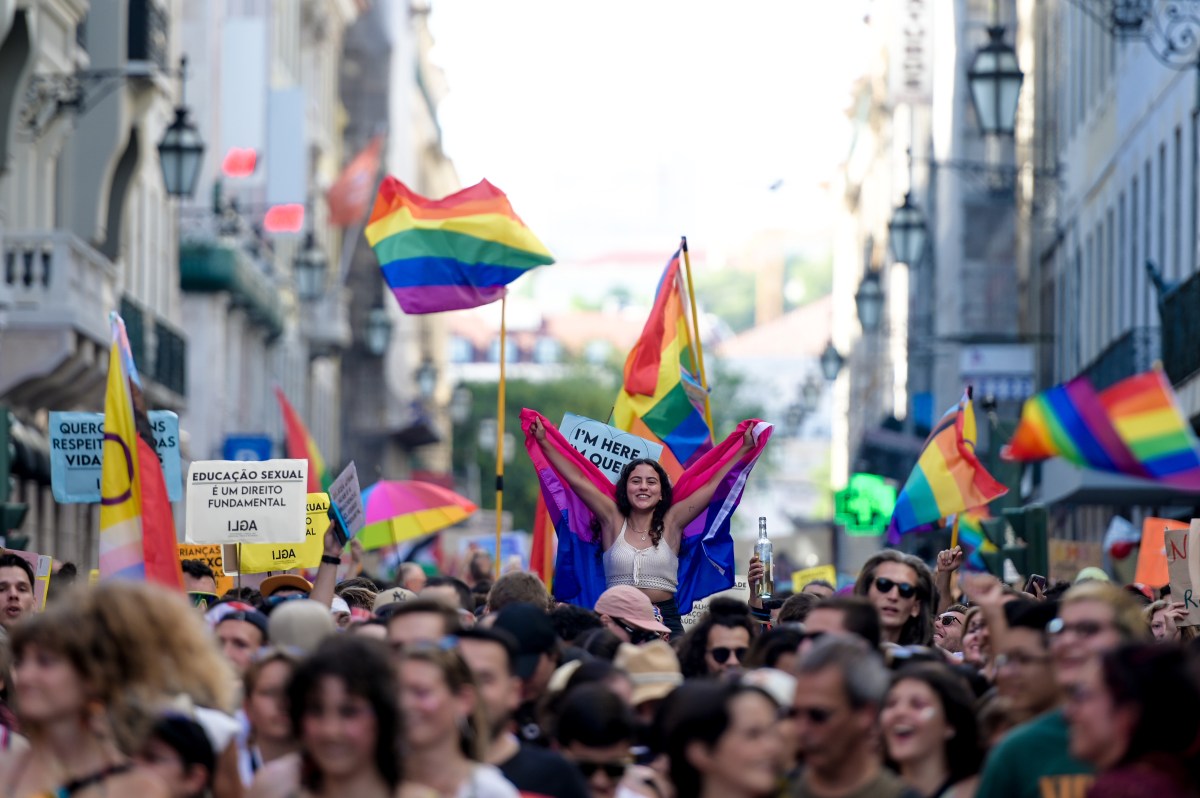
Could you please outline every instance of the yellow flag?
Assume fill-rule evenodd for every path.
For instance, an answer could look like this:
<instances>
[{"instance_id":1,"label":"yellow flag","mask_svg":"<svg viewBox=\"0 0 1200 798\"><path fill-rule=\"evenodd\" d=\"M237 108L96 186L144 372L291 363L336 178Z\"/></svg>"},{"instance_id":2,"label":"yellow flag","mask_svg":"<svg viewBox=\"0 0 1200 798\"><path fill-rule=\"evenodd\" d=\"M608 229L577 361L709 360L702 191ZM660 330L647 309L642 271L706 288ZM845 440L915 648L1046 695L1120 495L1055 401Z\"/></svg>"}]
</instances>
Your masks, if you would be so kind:
<instances>
[{"instance_id":1,"label":"yellow flag","mask_svg":"<svg viewBox=\"0 0 1200 798\"><path fill-rule=\"evenodd\" d=\"M143 580L145 576L141 515L142 509L141 485L138 461L138 438L131 395L130 378L137 379L124 324L120 317L114 313L112 317L112 342L106 393L102 469L99 547L99 570L102 578L116 577Z\"/></svg>"}]
</instances>

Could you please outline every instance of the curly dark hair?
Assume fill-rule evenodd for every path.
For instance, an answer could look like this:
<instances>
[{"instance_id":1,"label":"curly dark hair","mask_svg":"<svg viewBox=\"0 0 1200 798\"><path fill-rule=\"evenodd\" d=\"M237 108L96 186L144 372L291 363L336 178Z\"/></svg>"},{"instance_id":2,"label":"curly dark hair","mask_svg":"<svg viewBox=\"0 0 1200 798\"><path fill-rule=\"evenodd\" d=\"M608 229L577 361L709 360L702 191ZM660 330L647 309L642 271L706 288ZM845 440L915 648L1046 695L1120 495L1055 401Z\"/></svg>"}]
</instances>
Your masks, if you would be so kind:
<instances>
[{"instance_id":1,"label":"curly dark hair","mask_svg":"<svg viewBox=\"0 0 1200 798\"><path fill-rule=\"evenodd\" d=\"M374 713L377 727L374 762L379 774L390 788L396 788L403 781L403 757L400 745L402 726L397 680L386 646L379 641L355 635L339 635L325 640L313 655L298 665L289 684L287 694L290 719L295 736L299 739L305 714L316 705L322 679L331 676L342 681L347 691L366 700ZM302 784L310 790L322 789L322 776L309 754L302 751Z\"/></svg>"},{"instance_id":2,"label":"curly dark hair","mask_svg":"<svg viewBox=\"0 0 1200 798\"><path fill-rule=\"evenodd\" d=\"M660 481L661 497L653 512L649 532L652 545L657 546L663 535L665 514L673 504L673 489L665 469L655 460L647 458L639 458L629 462L622 470L615 487L617 509L624 518L628 518L633 510L628 497L628 481L634 469L641 465L650 465L656 472Z\"/></svg>"},{"instance_id":3,"label":"curly dark hair","mask_svg":"<svg viewBox=\"0 0 1200 798\"><path fill-rule=\"evenodd\" d=\"M748 606L739 600L726 597L716 597L711 600L707 614L685 634L677 646L677 653L685 680L708 675L708 667L705 658L709 634L714 625L729 628L744 628L752 641L756 631Z\"/></svg>"}]
</instances>

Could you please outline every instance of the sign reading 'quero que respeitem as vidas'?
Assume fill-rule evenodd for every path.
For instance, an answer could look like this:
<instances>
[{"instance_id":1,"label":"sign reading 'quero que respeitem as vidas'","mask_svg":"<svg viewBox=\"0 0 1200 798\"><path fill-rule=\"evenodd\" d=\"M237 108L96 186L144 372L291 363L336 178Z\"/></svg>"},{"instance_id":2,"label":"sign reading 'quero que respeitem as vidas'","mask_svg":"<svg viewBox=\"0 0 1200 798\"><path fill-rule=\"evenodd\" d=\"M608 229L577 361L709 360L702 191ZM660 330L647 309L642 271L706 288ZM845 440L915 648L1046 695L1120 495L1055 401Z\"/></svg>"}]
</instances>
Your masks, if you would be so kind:
<instances>
[{"instance_id":1,"label":"sign reading 'quero que respeitem as vidas'","mask_svg":"<svg viewBox=\"0 0 1200 798\"><path fill-rule=\"evenodd\" d=\"M299 458L256 462L234 461L197 461L192 463L187 477L186 523L188 543L303 543L305 539L308 461Z\"/></svg>"},{"instance_id":2,"label":"sign reading 'quero que respeitem as vidas'","mask_svg":"<svg viewBox=\"0 0 1200 798\"><path fill-rule=\"evenodd\" d=\"M51 474L52 490L55 501L59 503L101 503L100 485L104 448L104 415L100 413L52 411L50 416ZM155 449L161 464L169 500L175 502L183 498L178 416L172 411L150 411L148 415L154 439Z\"/></svg>"},{"instance_id":3,"label":"sign reading 'quero que respeitem as vidas'","mask_svg":"<svg viewBox=\"0 0 1200 798\"><path fill-rule=\"evenodd\" d=\"M615 484L623 467L632 460L643 458L658 460L662 452L662 446L596 420L567 412L559 429L569 443L605 474L611 482Z\"/></svg>"}]
</instances>

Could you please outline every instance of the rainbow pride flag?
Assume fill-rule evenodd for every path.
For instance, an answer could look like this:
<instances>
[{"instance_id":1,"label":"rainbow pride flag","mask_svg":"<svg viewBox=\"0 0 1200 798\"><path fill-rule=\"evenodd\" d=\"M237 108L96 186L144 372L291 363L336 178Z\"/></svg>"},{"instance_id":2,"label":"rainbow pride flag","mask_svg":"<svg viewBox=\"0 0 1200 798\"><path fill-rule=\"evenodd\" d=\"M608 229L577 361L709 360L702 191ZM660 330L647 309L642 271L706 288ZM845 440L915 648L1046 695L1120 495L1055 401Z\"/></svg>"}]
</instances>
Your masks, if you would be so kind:
<instances>
[{"instance_id":1,"label":"rainbow pride flag","mask_svg":"<svg viewBox=\"0 0 1200 798\"><path fill-rule=\"evenodd\" d=\"M614 408L614 426L664 446L660 461L673 481L713 447L713 438L703 411L704 393L700 385L680 266L681 251L676 251L665 269L657 289L653 307L640 337L628 355L624 369L624 383Z\"/></svg>"},{"instance_id":2,"label":"rainbow pride flag","mask_svg":"<svg viewBox=\"0 0 1200 798\"><path fill-rule=\"evenodd\" d=\"M318 446L281 389L276 387L275 392L283 417L285 429L285 448L288 459L305 459L309 461L307 489L309 493L323 493L328 491L334 477L328 469Z\"/></svg>"},{"instance_id":3,"label":"rainbow pride flag","mask_svg":"<svg viewBox=\"0 0 1200 798\"><path fill-rule=\"evenodd\" d=\"M115 311L111 316L112 341L105 399L104 441L102 460L99 553L99 577L145 580L182 590L182 581L174 523L158 456L149 441L153 440L137 370L123 320Z\"/></svg>"},{"instance_id":4,"label":"rainbow pride flag","mask_svg":"<svg viewBox=\"0 0 1200 798\"><path fill-rule=\"evenodd\" d=\"M690 612L695 601L734 586L734 547L729 522L741 499L748 478L771 435L773 425L757 419L743 420L732 434L697 460L673 485L675 503L686 501L740 454L746 431L750 429L755 447L735 462L718 484L705 509L684 529L679 550L678 589L675 597L681 616ZM581 498L555 470L531 432L532 421L540 418L546 431L547 444L582 471L590 483L609 498L615 498L615 487L595 465L573 448L551 422L532 409L523 409L520 416L527 450L537 472L543 498L555 528L558 544L553 586L555 598L590 609L607 586L602 559L602 543L590 528L593 516Z\"/></svg>"},{"instance_id":5,"label":"rainbow pride flag","mask_svg":"<svg viewBox=\"0 0 1200 798\"><path fill-rule=\"evenodd\" d=\"M898 497L889 528L901 534L967 509L983 506L1007 492L1007 488L992 477L975 455L976 425L969 387L959 403L945 413L931 432L915 467Z\"/></svg>"},{"instance_id":6,"label":"rainbow pride flag","mask_svg":"<svg viewBox=\"0 0 1200 798\"><path fill-rule=\"evenodd\" d=\"M506 285L532 268L553 263L553 256L516 214L504 193L485 180L440 200L431 200L415 193L391 175L382 181L364 234L375 251L387 282L405 313L418 314L470 308L493 302L505 294Z\"/></svg>"},{"instance_id":7,"label":"rainbow pride flag","mask_svg":"<svg viewBox=\"0 0 1200 798\"><path fill-rule=\"evenodd\" d=\"M1032 396L1023 407L1020 423L1003 455L1009 460L1036 461L1058 456L1085 467L1161 481L1189 490L1200 490L1200 443L1177 406L1173 392L1162 371L1152 370L1126 379L1097 394L1087 377L1080 377Z\"/></svg>"},{"instance_id":8,"label":"rainbow pride flag","mask_svg":"<svg viewBox=\"0 0 1200 798\"><path fill-rule=\"evenodd\" d=\"M964 552L964 566L968 571L987 572L988 568L982 557L982 553L994 553L999 550L985 532L983 522L992 518L990 511L986 506L962 512L957 515L959 524L958 541Z\"/></svg>"}]
</instances>

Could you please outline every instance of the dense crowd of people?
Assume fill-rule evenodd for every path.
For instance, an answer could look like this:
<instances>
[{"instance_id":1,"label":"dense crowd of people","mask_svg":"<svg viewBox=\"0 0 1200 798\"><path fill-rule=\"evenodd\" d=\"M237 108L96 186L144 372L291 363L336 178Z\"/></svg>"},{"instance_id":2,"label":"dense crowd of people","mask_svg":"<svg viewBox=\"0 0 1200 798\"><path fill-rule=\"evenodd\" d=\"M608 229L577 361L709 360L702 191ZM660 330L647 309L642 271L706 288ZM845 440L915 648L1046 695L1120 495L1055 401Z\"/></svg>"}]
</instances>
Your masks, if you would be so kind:
<instances>
[{"instance_id":1,"label":"dense crowd of people","mask_svg":"<svg viewBox=\"0 0 1200 798\"><path fill-rule=\"evenodd\" d=\"M13 798L120 796L202 797L397 796L654 798L799 796L826 798L1194 797L1200 795L1200 650L1182 605L1140 585L1118 586L1092 568L1074 583L1022 592L987 574L960 573L961 551L942 552L933 568L911 556L886 549L870 559L847 590L820 581L768 602L713 596L704 615L680 637L643 589L612 585L591 608L555 603L536 574L512 571L492 582L487 554L474 556L461 580L406 563L392 585L361 575L337 581L337 567L324 563L312 582L286 573L217 598L214 575L202 562L184 562L187 587L200 602L149 584L116 581L55 592L45 611L34 611L34 572L21 557L0 554L0 795ZM343 551L330 533L325 554L335 562ZM765 570L751 559L752 588Z\"/></svg>"}]
</instances>

